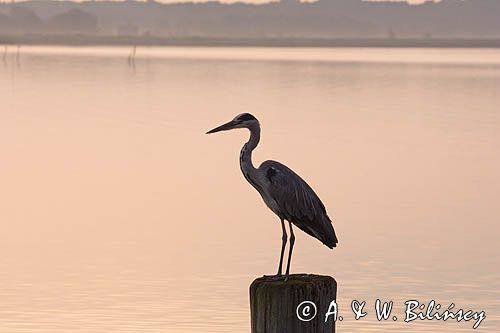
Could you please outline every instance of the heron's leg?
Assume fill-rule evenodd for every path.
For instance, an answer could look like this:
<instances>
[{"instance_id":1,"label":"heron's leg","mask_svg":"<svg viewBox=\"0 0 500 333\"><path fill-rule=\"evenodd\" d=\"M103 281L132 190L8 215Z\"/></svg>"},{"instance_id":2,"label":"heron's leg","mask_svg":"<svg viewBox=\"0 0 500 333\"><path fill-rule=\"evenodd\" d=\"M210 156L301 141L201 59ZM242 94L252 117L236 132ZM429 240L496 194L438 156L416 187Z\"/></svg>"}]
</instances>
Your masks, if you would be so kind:
<instances>
[{"instance_id":1,"label":"heron's leg","mask_svg":"<svg viewBox=\"0 0 500 333\"><path fill-rule=\"evenodd\" d=\"M283 258L286 244L287 242L287 234L284 221L285 220L281 219L282 233L282 244L280 258L278 270L277 276L281 276L282 274Z\"/></svg>"},{"instance_id":2,"label":"heron's leg","mask_svg":"<svg viewBox=\"0 0 500 333\"><path fill-rule=\"evenodd\" d=\"M285 277L285 280L287 280L289 276L291 260L293 249L295 241L295 238L292 227L292 223L290 222L289 221L290 235L290 245L288 259Z\"/></svg>"}]
</instances>

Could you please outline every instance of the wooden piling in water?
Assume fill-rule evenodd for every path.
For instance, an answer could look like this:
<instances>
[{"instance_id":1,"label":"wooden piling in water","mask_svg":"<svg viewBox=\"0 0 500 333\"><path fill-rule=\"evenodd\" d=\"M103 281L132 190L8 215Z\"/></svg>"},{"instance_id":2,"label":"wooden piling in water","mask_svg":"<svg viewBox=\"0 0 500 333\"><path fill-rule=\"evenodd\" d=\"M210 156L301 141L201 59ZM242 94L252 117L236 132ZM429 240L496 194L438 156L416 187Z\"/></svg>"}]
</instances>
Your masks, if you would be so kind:
<instances>
[{"instance_id":1,"label":"wooden piling in water","mask_svg":"<svg viewBox=\"0 0 500 333\"><path fill-rule=\"evenodd\" d=\"M330 333L335 332L335 323L332 315L325 324L325 316L332 301L336 300L337 284L333 277L316 275L297 274L290 276L289 280L285 282L283 278L265 276L257 279L250 285L251 329L251 333ZM299 309L299 315L296 309L305 301L307 301ZM316 315L311 319L314 310ZM304 308L307 304L310 308ZM301 316L302 320L297 317ZM312 302L315 306L308 302Z\"/></svg>"}]
</instances>

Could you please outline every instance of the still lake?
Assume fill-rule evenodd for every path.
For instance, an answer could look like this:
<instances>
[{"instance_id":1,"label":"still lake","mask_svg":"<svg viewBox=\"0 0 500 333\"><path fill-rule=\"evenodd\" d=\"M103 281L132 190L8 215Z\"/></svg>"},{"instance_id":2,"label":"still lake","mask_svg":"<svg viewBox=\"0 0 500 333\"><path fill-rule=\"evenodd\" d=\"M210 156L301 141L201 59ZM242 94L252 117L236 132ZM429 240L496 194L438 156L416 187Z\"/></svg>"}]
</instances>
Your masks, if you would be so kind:
<instances>
[{"instance_id":1,"label":"still lake","mask_svg":"<svg viewBox=\"0 0 500 333\"><path fill-rule=\"evenodd\" d=\"M344 321L336 323L338 332L471 332L473 322L423 321L404 323L404 301L413 299L487 312L479 331L500 332L500 49L474 49L138 48L134 65L127 60L132 51L129 47L22 47L18 50L11 46L0 60L0 306L0 332L81 332L90 333L141 332L249 332L248 285L258 276L275 273L281 244L281 224L243 177L238 166L239 150L249 135L243 130L208 136L203 133L243 112L251 112L261 120L262 140L254 155L255 165L269 158L285 163L308 181L324 202L336 228L340 246L333 251L298 230L292 271L332 275L338 282L338 304ZM398 321L377 322L373 306L376 299L393 300ZM356 322L349 306L352 300L367 301L368 317Z\"/></svg>"}]
</instances>

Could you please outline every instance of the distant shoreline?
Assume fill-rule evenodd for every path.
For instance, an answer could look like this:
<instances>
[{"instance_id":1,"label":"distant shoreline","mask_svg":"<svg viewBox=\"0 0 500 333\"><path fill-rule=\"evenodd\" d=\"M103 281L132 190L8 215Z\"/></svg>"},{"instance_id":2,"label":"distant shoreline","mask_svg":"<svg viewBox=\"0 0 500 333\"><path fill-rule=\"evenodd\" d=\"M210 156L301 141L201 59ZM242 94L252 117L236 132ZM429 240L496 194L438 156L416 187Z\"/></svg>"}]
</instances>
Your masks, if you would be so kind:
<instances>
[{"instance_id":1,"label":"distant shoreline","mask_svg":"<svg viewBox=\"0 0 500 333\"><path fill-rule=\"evenodd\" d=\"M416 47L423 48L500 48L500 39L471 39L467 38L445 39L434 38L430 39L406 38L355 38L351 39L345 38L277 38L236 38L214 37L167 37L145 36L102 36L80 35L0 35L0 45L50 45L73 46L172 46L227 47L373 47L406 48Z\"/></svg>"}]
</instances>

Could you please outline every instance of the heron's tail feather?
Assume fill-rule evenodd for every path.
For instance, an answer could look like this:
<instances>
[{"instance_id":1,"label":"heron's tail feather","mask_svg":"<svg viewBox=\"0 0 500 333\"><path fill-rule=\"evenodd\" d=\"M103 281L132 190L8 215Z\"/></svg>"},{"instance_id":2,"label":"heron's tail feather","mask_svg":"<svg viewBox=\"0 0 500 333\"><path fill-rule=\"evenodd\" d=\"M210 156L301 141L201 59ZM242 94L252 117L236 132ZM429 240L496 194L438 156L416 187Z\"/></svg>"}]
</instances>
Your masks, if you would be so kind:
<instances>
[{"instance_id":1,"label":"heron's tail feather","mask_svg":"<svg viewBox=\"0 0 500 333\"><path fill-rule=\"evenodd\" d=\"M334 230L331 222L327 215L320 217L313 220L309 220L305 223L298 220L291 219L292 223L300 229L320 241L332 250L337 245L338 241L337 237Z\"/></svg>"},{"instance_id":2,"label":"heron's tail feather","mask_svg":"<svg viewBox=\"0 0 500 333\"><path fill-rule=\"evenodd\" d=\"M331 222L329 218L325 218L327 219L324 219L324 236L321 240L325 245L331 249L332 249L337 246L338 240L335 231Z\"/></svg>"}]
</instances>

